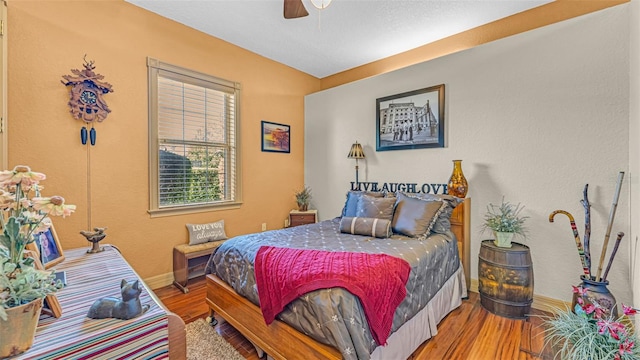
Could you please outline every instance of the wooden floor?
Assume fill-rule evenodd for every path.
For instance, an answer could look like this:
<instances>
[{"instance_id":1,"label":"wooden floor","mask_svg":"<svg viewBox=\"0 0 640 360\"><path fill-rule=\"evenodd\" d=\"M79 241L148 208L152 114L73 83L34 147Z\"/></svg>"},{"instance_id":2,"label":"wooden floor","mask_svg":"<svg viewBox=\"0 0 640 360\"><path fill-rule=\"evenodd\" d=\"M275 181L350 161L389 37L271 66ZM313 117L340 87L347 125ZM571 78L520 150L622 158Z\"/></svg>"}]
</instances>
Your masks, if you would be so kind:
<instances>
[{"instance_id":1,"label":"wooden floor","mask_svg":"<svg viewBox=\"0 0 640 360\"><path fill-rule=\"evenodd\" d=\"M552 360L553 356L548 348L543 349L542 322L535 315L527 320L513 320L494 315L485 310L480 304L478 293L470 293L469 299L463 301L462 306L451 313L438 325L438 334L418 348L410 358L412 360L436 360L440 359L479 360L496 360L500 359L511 360ZM184 294L172 285L154 291L169 309L180 316L186 323L208 316L208 308L205 302L206 290L204 276L189 281L189 294ZM214 328L247 359L255 360L259 358L253 346L238 332L223 320ZM534 314L541 315L540 311L534 310Z\"/></svg>"}]
</instances>

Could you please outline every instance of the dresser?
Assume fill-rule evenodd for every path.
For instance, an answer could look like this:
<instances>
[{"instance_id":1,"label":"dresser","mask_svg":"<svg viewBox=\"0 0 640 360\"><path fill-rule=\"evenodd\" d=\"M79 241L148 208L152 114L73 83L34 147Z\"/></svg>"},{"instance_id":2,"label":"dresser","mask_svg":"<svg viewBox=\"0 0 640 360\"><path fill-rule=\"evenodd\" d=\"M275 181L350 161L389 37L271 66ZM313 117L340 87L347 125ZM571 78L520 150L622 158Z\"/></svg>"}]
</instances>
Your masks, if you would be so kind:
<instances>
[{"instance_id":1,"label":"dresser","mask_svg":"<svg viewBox=\"0 0 640 360\"><path fill-rule=\"evenodd\" d=\"M55 267L56 271L65 271L67 286L55 293L62 309L62 315L59 319L42 313L39 321L34 342L31 348L16 358L21 359L76 359L80 358L103 359L125 359L134 358L157 359L186 359L185 323L178 316L168 311L161 302L142 280L143 289L140 298L142 304L147 304L151 307L143 314L131 320L105 319L96 320L85 317L94 300L108 296L120 298L120 280L132 281L140 278L130 266L114 246L104 245L105 251L94 254L86 254L87 248L75 249L65 251L65 261Z\"/></svg>"}]
</instances>

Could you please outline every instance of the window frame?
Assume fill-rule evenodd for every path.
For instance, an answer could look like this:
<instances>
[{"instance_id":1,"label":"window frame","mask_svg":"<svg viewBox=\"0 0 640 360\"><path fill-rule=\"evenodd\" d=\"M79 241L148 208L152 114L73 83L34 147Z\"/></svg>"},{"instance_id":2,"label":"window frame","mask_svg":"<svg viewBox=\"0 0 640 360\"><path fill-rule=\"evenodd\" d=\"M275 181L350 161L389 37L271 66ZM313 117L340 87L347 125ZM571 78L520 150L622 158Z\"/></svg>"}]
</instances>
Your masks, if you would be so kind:
<instances>
[{"instance_id":1,"label":"window frame","mask_svg":"<svg viewBox=\"0 0 640 360\"><path fill-rule=\"evenodd\" d=\"M148 212L152 217L167 216L239 208L242 203L241 159L239 130L240 108L240 98L241 88L240 83L226 80L171 64L165 63L148 56L147 61L148 72L149 140L149 208ZM160 207L159 180L159 150L160 142L159 137L158 78L163 71L175 74L179 77L193 78L195 84L199 83L214 84L221 87L233 89L235 102L234 107L234 115L231 121L234 128L233 135L227 133L227 137L235 144L234 148L235 156L233 160L234 174L232 179L227 179L229 185L236 193L232 196L233 200L225 200L212 203L182 204ZM225 192L230 190L225 188Z\"/></svg>"}]
</instances>

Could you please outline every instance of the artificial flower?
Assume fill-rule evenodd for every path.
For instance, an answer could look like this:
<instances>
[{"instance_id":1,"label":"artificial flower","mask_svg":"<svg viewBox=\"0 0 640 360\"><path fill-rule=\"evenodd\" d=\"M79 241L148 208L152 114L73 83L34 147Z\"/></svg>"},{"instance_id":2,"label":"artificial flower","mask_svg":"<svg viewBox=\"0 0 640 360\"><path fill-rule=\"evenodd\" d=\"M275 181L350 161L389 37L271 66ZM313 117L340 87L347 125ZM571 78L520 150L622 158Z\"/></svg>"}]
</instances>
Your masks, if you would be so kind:
<instances>
[{"instance_id":1,"label":"artificial flower","mask_svg":"<svg viewBox=\"0 0 640 360\"><path fill-rule=\"evenodd\" d=\"M1 190L0 191L0 209L6 209L10 207L13 203L15 199L15 195L7 191Z\"/></svg>"},{"instance_id":2,"label":"artificial flower","mask_svg":"<svg viewBox=\"0 0 640 360\"><path fill-rule=\"evenodd\" d=\"M57 195L49 198L40 197L40 193L43 188L38 182L47 178L44 174L32 171L28 166L17 166L11 171L0 171L0 235L0 261L3 257L8 259L8 263L18 264L23 258L24 246L34 241L34 235L45 231L51 227L49 216L61 216L65 217L71 215L76 209L75 205L65 204L65 199ZM33 190L35 197L30 200L29 196Z\"/></svg>"},{"instance_id":3,"label":"artificial flower","mask_svg":"<svg viewBox=\"0 0 640 360\"><path fill-rule=\"evenodd\" d=\"M58 196L53 196L49 198L37 197L31 198L32 205L34 209L39 211L43 211L49 215L59 216L63 216L63 218L70 215L75 211L76 207L75 205L66 205L64 197Z\"/></svg>"},{"instance_id":4,"label":"artificial flower","mask_svg":"<svg viewBox=\"0 0 640 360\"><path fill-rule=\"evenodd\" d=\"M623 306L622 304L624 314L628 316L629 315L633 315L637 314L637 309L636 309L632 307L627 306L623 304Z\"/></svg>"},{"instance_id":5,"label":"artificial flower","mask_svg":"<svg viewBox=\"0 0 640 360\"><path fill-rule=\"evenodd\" d=\"M33 229L33 233L36 234L47 231L52 225L52 222L50 218L46 217L44 217L37 225L37 227Z\"/></svg>"},{"instance_id":6,"label":"artificial flower","mask_svg":"<svg viewBox=\"0 0 640 360\"><path fill-rule=\"evenodd\" d=\"M598 303L588 290L581 286L577 287L573 286L573 291L577 295L576 304L573 310L559 310L552 316L545 317L547 326L545 337L554 349L559 351L556 357L565 360L636 360L640 359L640 350L636 345L636 336L630 321L624 317L636 314L638 310L628 306L622 305L624 315L617 318L611 314L611 310Z\"/></svg>"},{"instance_id":7,"label":"artificial flower","mask_svg":"<svg viewBox=\"0 0 640 360\"><path fill-rule=\"evenodd\" d=\"M583 296L585 296L587 292L587 289L581 286L573 286L572 284L573 292L573 293L578 294L580 300Z\"/></svg>"},{"instance_id":8,"label":"artificial flower","mask_svg":"<svg viewBox=\"0 0 640 360\"><path fill-rule=\"evenodd\" d=\"M11 171L7 170L0 172L0 183L7 184L15 185L20 183L24 187L30 188L33 184L38 184L38 182L46 179L45 175L41 173L31 171L31 169L27 166L22 165L18 165Z\"/></svg>"},{"instance_id":9,"label":"artificial flower","mask_svg":"<svg viewBox=\"0 0 640 360\"><path fill-rule=\"evenodd\" d=\"M630 354L633 352L631 351L635 345L635 342L630 339L627 339L626 341L619 345L619 354L622 355L626 354Z\"/></svg>"},{"instance_id":10,"label":"artificial flower","mask_svg":"<svg viewBox=\"0 0 640 360\"><path fill-rule=\"evenodd\" d=\"M616 340L620 340L620 334L624 335L626 334L626 330L625 326L618 322L608 319L604 319L606 320L601 320L597 322L598 329L598 333L602 335L609 335Z\"/></svg>"}]
</instances>

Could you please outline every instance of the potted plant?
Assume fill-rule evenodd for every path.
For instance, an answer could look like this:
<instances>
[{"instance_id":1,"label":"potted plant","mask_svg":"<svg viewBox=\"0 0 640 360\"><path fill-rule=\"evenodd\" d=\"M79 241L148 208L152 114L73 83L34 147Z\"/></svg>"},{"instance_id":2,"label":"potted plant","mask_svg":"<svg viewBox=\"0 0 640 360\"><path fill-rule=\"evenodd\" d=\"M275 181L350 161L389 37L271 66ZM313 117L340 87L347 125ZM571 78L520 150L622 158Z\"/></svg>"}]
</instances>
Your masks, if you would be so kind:
<instances>
[{"instance_id":1,"label":"potted plant","mask_svg":"<svg viewBox=\"0 0 640 360\"><path fill-rule=\"evenodd\" d=\"M307 211L308 207L311 197L311 190L309 187L305 186L303 189L295 193L296 200L298 205L299 211Z\"/></svg>"},{"instance_id":2,"label":"potted plant","mask_svg":"<svg viewBox=\"0 0 640 360\"><path fill-rule=\"evenodd\" d=\"M38 184L46 178L44 174L31 171L28 166L16 166L12 171L0 171L0 358L16 355L25 351L32 345L43 299L63 286L60 282L56 282L52 271L40 270L34 266L35 259L25 256L26 245L34 241L34 235L47 230L51 224L50 215L67 217L75 210L75 206L66 204L61 196L41 197L39 191L43 188Z\"/></svg>"},{"instance_id":3,"label":"potted plant","mask_svg":"<svg viewBox=\"0 0 640 360\"><path fill-rule=\"evenodd\" d=\"M573 291L578 298L573 312L569 309L556 311L554 315L542 317L546 325L545 334L546 342L556 351L561 359L574 360L602 360L606 359L625 360L640 359L640 347L636 345L637 341L630 315L635 315L639 310L622 305L624 314L617 318L611 314L610 310L599 305L596 299L590 297L588 291L581 286L574 286Z\"/></svg>"},{"instance_id":4,"label":"potted plant","mask_svg":"<svg viewBox=\"0 0 640 360\"><path fill-rule=\"evenodd\" d=\"M511 247L511 241L515 235L519 235L526 239L526 230L524 224L528 217L519 215L523 208L520 204L514 205L508 202L505 202L503 197L501 205L495 205L490 203L487 207L487 212L484 217L483 232L489 230L493 232L495 237L494 244L499 247Z\"/></svg>"}]
</instances>

